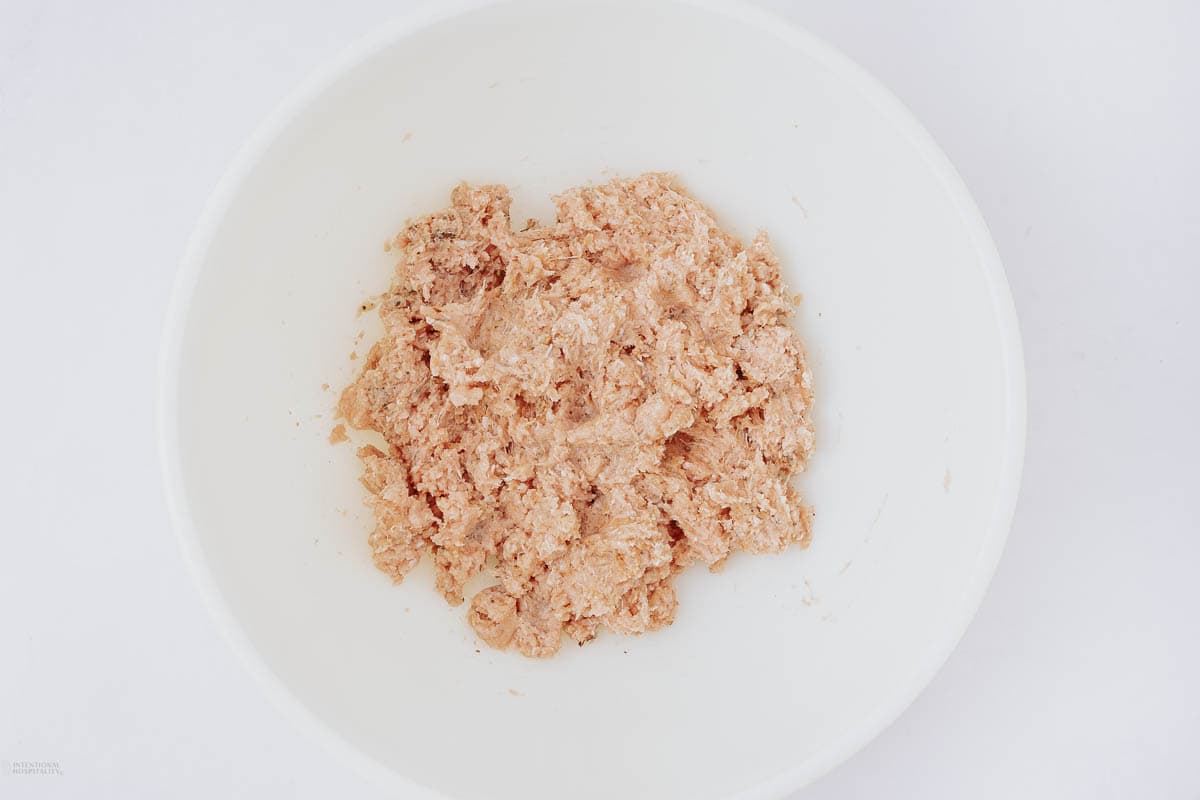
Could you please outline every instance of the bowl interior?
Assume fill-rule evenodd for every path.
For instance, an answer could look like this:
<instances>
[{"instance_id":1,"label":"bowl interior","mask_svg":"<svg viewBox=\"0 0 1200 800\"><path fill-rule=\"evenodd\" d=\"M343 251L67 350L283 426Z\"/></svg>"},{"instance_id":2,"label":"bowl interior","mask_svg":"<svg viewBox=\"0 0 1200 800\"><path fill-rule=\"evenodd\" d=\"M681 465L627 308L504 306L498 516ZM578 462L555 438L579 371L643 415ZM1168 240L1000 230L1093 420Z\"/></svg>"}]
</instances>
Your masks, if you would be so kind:
<instances>
[{"instance_id":1,"label":"bowl interior","mask_svg":"<svg viewBox=\"0 0 1200 800\"><path fill-rule=\"evenodd\" d=\"M239 637L292 697L330 732L408 781L456 798L709 798L776 794L820 772L874 734L918 692L948 653L979 599L1003 542L1014 493L1022 422L1019 355L1010 302L990 243L958 181L923 135L870 81L801 33L772 33L754 17L677 3L521 2L479 8L396 36L300 102L246 167L193 256L195 283L169 356L165 401L168 474L184 536ZM475 640L460 609L445 606L424 567L398 587L371 566L365 541L370 524L353 447L327 443L337 390L349 380L376 329L357 303L387 285L392 265L381 244L409 217L442 207L457 181L509 183L515 195L514 219L550 214L550 195L568 186L652 169L672 171L739 236L768 229L793 289L804 293L796 324L810 347L817 394L818 451L800 485L817 512L812 547L773 557L734 556L720 576L696 569L679 580L680 611L674 627L642 639L609 635L543 663L493 651Z\"/></svg>"}]
</instances>

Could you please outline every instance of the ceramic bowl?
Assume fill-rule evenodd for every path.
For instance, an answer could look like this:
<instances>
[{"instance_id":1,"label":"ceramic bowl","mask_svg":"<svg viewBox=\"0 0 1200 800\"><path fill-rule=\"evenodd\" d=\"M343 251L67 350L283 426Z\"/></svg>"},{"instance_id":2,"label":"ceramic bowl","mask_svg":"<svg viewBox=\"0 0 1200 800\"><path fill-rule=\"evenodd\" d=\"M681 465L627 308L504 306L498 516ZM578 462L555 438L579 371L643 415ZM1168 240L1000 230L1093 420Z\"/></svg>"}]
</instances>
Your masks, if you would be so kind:
<instances>
[{"instance_id":1,"label":"ceramic bowl","mask_svg":"<svg viewBox=\"0 0 1200 800\"><path fill-rule=\"evenodd\" d=\"M497 4L434 7L379 32L292 97L250 142L212 198L184 261L164 345L160 425L167 492L187 559L234 647L280 705L344 756L408 796L503 800L781 798L859 749L911 703L947 657L977 608L1003 547L1018 487L1024 436L1024 373L1014 311L1000 262L980 215L950 163L899 102L859 68L810 35L751 8L727 3L516 0ZM353 448L328 443L337 390L350 380L376 329L357 304L388 284L393 262L381 246L408 218L443 207L458 181L507 183L515 196L513 219L551 215L550 196L566 187L647 170L671 171L739 237L769 230L790 286L804 295L795 323L809 348L816 392L817 451L799 485L816 512L812 546L776 556L734 556L719 576L694 568L678 580L679 613L671 628L639 638L608 635L542 662L488 649L435 591L426 566L397 586L372 566L365 540L371 524Z\"/></svg>"}]
</instances>

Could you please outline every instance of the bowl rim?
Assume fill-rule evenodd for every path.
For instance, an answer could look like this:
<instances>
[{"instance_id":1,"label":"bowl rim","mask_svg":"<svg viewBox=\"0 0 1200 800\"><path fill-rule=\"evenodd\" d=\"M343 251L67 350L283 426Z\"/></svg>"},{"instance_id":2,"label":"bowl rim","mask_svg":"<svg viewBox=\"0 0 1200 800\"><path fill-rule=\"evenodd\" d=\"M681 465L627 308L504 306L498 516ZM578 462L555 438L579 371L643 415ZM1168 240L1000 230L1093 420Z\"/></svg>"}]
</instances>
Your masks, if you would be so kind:
<instances>
[{"instance_id":1,"label":"bowl rim","mask_svg":"<svg viewBox=\"0 0 1200 800\"><path fill-rule=\"evenodd\" d=\"M1026 436L1026 375L1018 319L1002 263L985 222L956 169L914 115L881 82L840 51L789 20L742 0L655 0L717 13L808 54L859 93L910 140L949 196L972 241L985 277L1000 333L1005 384L1005 446L999 482L985 537L955 618L904 682L904 688L838 739L829 742L812 757L731 795L727 800L761 800L784 797L831 771L887 729L924 691L953 652L981 604L1006 544L1021 482ZM213 619L239 660L278 709L347 764L381 787L430 798L450 798L405 776L365 754L304 704L268 666L223 596L203 552L187 500L179 439L179 384L182 347L193 294L216 231L250 171L307 106L349 71L382 51L436 23L483 8L520 0L425 0L414 9L354 43L301 82L259 124L215 186L186 245L168 305L159 353L157 409L158 453L168 511L184 561Z\"/></svg>"}]
</instances>

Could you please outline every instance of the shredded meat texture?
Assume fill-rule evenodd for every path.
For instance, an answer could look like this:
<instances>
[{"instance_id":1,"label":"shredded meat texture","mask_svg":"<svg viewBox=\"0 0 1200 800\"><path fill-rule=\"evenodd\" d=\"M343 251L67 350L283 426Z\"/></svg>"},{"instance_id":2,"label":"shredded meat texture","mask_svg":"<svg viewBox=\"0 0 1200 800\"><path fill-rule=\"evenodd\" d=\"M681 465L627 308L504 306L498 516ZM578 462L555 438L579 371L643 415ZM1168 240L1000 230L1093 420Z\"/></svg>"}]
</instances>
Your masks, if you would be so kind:
<instances>
[{"instance_id":1,"label":"shredded meat texture","mask_svg":"<svg viewBox=\"0 0 1200 800\"><path fill-rule=\"evenodd\" d=\"M637 635L672 624L678 603L671 579L696 561L716 571L734 550L771 554L809 540L812 514L790 482L813 450L811 377L801 342L788 324L797 298L787 292L765 233L746 246L718 227L712 215L663 173L567 191L556 198L557 221L513 231L506 187L460 185L451 192L451 207L409 223L388 246L400 256L392 286L377 301L385 332L338 403L340 414L353 428L381 433L388 447L359 450L377 525L368 539L376 565L398 582L425 556L432 560L438 589L450 604L462 604L466 583L484 572L496 581L470 601L468 620L481 639L496 648L514 647L528 657L552 656L566 635L582 645L602 629Z\"/></svg>"}]
</instances>

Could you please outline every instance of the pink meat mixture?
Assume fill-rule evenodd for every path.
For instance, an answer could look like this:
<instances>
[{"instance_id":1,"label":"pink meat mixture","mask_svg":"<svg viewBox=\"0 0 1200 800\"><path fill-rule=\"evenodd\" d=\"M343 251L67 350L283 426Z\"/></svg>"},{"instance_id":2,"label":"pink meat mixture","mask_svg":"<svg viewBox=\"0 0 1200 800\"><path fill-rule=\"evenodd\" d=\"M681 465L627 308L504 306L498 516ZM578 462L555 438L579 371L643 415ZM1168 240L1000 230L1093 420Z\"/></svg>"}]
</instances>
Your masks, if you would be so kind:
<instances>
[{"instance_id":1,"label":"pink meat mixture","mask_svg":"<svg viewBox=\"0 0 1200 800\"><path fill-rule=\"evenodd\" d=\"M788 324L796 298L786 291L765 234L746 247L718 227L712 215L662 173L569 190L556 198L557 221L511 229L509 192L502 185L454 188L450 207L410 223L388 246L400 255L393 284L377 301L385 331L338 405L351 427L381 433L388 447L359 450L377 523L368 540L377 566L399 582L426 554L435 566L437 587L451 605L464 603L464 584L486 571L496 582L471 598L468 621L487 644L541 658L556 653L565 634L582 645L603 629L636 635L671 624L677 611L672 578L695 561L717 570L732 552L774 553L809 540L812 514L789 480L805 466L813 446L811 377L801 342Z\"/></svg>"}]
</instances>

